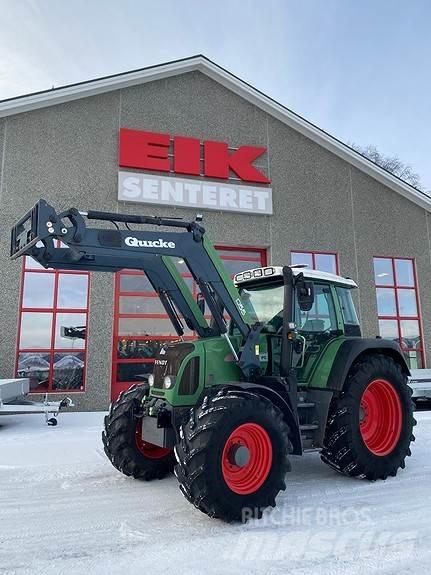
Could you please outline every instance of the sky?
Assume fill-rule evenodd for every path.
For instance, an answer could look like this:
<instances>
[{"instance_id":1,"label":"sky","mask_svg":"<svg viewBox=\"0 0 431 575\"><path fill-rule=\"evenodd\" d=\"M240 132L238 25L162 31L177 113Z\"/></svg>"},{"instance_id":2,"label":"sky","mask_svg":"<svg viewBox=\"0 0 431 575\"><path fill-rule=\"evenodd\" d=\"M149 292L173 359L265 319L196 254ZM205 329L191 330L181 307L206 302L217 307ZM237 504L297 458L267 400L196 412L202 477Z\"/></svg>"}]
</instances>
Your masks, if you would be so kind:
<instances>
[{"instance_id":1,"label":"sky","mask_svg":"<svg viewBox=\"0 0 431 575\"><path fill-rule=\"evenodd\" d=\"M0 100L31 92L160 63L201 53L344 142L354 142L361 145L373 144L386 155L397 155L420 175L423 189L431 191L431 163L428 156L431 146L431 0L161 0L0 0Z\"/></svg>"}]
</instances>

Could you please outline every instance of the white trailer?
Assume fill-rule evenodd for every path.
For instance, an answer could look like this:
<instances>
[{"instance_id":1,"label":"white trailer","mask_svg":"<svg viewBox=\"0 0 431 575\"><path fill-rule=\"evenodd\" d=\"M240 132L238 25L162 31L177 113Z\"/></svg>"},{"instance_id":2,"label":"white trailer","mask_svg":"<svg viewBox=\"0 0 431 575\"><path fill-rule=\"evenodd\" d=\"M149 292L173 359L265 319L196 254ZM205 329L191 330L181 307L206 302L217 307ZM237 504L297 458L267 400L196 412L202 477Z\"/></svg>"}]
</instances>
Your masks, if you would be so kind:
<instances>
[{"instance_id":1,"label":"white trailer","mask_svg":"<svg viewBox=\"0 0 431 575\"><path fill-rule=\"evenodd\" d=\"M409 379L409 384L413 391L413 395L412 396L415 401L427 400L431 400L431 369L411 369L411 375Z\"/></svg>"},{"instance_id":2,"label":"white trailer","mask_svg":"<svg viewBox=\"0 0 431 575\"><path fill-rule=\"evenodd\" d=\"M28 399L29 387L29 378L22 378L20 379L4 379L0 380L0 415L12 415L34 413L38 413L45 414L46 423L53 426L57 425L57 416L63 407L73 406L72 400L66 397L59 401L48 401L48 394L45 394L45 398L43 402L37 402Z\"/></svg>"}]
</instances>

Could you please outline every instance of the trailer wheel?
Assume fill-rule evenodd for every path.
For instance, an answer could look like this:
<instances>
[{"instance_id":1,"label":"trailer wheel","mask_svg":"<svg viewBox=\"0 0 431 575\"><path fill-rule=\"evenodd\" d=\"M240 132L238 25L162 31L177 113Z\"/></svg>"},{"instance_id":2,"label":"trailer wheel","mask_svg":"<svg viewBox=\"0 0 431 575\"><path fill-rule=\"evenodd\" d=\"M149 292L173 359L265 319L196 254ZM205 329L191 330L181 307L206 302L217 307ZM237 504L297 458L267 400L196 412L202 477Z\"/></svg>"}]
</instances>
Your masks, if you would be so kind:
<instances>
[{"instance_id":1,"label":"trailer wheel","mask_svg":"<svg viewBox=\"0 0 431 575\"><path fill-rule=\"evenodd\" d=\"M343 474L351 476L361 476L371 480L382 479L396 475L399 468L405 468L405 458L411 455L410 444L414 440L413 427L416 423L413 417L413 403L411 397L412 392L407 383L407 377L402 371L400 366L390 357L378 354L369 356L352 368L341 396L333 400L330 410L321 458L327 464Z\"/></svg>"},{"instance_id":2,"label":"trailer wheel","mask_svg":"<svg viewBox=\"0 0 431 575\"><path fill-rule=\"evenodd\" d=\"M205 514L227 521L246 521L250 518L261 518L264 508L276 506L275 499L280 490L285 490L285 473L290 470L288 457L289 443L289 430L281 411L268 400L251 393L236 391L221 391L215 395L205 397L201 404L190 411L190 418L180 431L180 441L175 448L176 461L175 474L180 484L180 488L186 498Z\"/></svg>"},{"instance_id":3,"label":"trailer wheel","mask_svg":"<svg viewBox=\"0 0 431 575\"><path fill-rule=\"evenodd\" d=\"M174 463L173 451L145 442L142 438L142 417L138 418L137 414L146 391L143 386L134 385L129 390L122 392L116 402L112 403L109 412L104 421L104 429L102 436L105 453L114 467L125 475L143 480L160 479L173 471Z\"/></svg>"}]
</instances>

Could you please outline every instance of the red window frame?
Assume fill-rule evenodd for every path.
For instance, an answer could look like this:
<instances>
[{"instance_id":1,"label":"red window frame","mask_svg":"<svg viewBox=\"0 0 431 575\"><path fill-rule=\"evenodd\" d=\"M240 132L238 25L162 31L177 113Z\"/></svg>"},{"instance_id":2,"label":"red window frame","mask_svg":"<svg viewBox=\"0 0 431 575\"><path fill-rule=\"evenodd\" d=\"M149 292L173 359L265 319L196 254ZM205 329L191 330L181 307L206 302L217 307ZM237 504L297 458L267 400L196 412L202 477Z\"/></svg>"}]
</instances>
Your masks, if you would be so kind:
<instances>
[{"instance_id":1,"label":"red window frame","mask_svg":"<svg viewBox=\"0 0 431 575\"><path fill-rule=\"evenodd\" d=\"M312 269L317 271L316 264L316 255L331 255L335 257L336 270L336 274L339 275L340 271L339 264L339 259L338 252L331 251L313 250L307 250L293 249L289 252L292 260L292 254L304 254L312 256ZM319 270L322 271L324 270Z\"/></svg>"},{"instance_id":2,"label":"red window frame","mask_svg":"<svg viewBox=\"0 0 431 575\"><path fill-rule=\"evenodd\" d=\"M123 270L115 273L114 304L114 324L113 331L112 364L111 394L113 398L117 397L119 391L125 389L137 382L134 381L118 381L117 376L118 365L125 364L154 363L154 358L119 359L117 351L119 341L125 339L141 341L174 341L178 339L177 335L172 336L168 335L139 336L131 335L129 336L119 335L119 320L123 318L162 319L166 319L168 314L162 313L146 313L138 314L120 313L119 307L120 303L120 296L142 296L152 298L158 298L155 292L151 291L135 292L125 292L120 290L120 281L122 276L129 275L144 275L143 272L132 270ZM249 247L239 246L226 246L216 245L216 249L221 251L232 252L232 255L228 254L222 254L222 260L241 261L250 261L250 269L254 267L263 267L267 265L267 252L266 248ZM196 339L194 335L184 336L184 340L191 340ZM188 270L182 276L186 279L192 277ZM244 252L244 257L240 257L233 252ZM194 282L193 287L193 295L196 296L196 285ZM253 257L252 252L259 255Z\"/></svg>"},{"instance_id":3,"label":"red window frame","mask_svg":"<svg viewBox=\"0 0 431 575\"><path fill-rule=\"evenodd\" d=\"M374 273L374 259L381 259L390 260L394 282L393 284L379 284L374 281L376 290L376 301L377 299L377 288L394 289L396 309L396 315L380 315L377 308L378 320L395 320L397 323L398 338L402 350L407 352L411 351L419 353L422 365L422 369L426 367L426 360L424 350L424 344L420 304L418 290L418 284L415 258L395 256L391 256L373 255L373 275ZM401 321L410 320L417 321L419 327L420 347L415 349L406 347L402 344ZM414 290L415 294L417 314L416 316L404 316L400 315L398 295L398 292L404 290ZM395 260L404 260L412 263L414 286L402 286L398 285L396 271Z\"/></svg>"},{"instance_id":4,"label":"red window frame","mask_svg":"<svg viewBox=\"0 0 431 575\"><path fill-rule=\"evenodd\" d=\"M23 353L44 353L50 355L50 363L48 379L48 387L43 390L30 390L30 393L61 393L66 390L69 393L81 393L85 392L87 361L87 348L89 325L88 319L89 315L90 272L71 270L61 270L47 269L40 267L27 267L27 261L29 256L25 256L21 270L18 324L16 343L15 368L15 373L18 374L19 355ZM54 355L57 353L78 353L82 353L84 358L83 380L80 389L53 389ZM51 314L52 320L50 342L50 348L23 348L20 346L22 319L23 313L29 312ZM55 348L56 328L56 319L58 314L65 314L68 313L78 313L86 316L86 335L83 348ZM54 275L53 306L48 308L28 307L23 307L24 291L24 283L26 275L31 273ZM85 308L58 308L58 300L59 278L64 275L83 275L88 276L87 299Z\"/></svg>"}]
</instances>

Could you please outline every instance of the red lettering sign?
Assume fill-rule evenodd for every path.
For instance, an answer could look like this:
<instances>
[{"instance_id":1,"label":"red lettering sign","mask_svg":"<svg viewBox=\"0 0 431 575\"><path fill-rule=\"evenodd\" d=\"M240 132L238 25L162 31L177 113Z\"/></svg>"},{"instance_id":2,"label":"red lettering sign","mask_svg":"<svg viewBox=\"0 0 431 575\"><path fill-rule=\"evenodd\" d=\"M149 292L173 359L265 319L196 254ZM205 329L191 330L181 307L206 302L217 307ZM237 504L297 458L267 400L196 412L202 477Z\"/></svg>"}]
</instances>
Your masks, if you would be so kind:
<instances>
[{"instance_id":1,"label":"red lettering sign","mask_svg":"<svg viewBox=\"0 0 431 575\"><path fill-rule=\"evenodd\" d=\"M170 172L170 164L168 156L170 141L169 135L149 132L126 129L120 129L119 164L122 167L127 167Z\"/></svg>"},{"instance_id":2,"label":"red lettering sign","mask_svg":"<svg viewBox=\"0 0 431 575\"><path fill-rule=\"evenodd\" d=\"M173 169L175 173L193 175L200 175L201 171L200 160L200 140L194 138L179 136L174 136L174 164Z\"/></svg>"},{"instance_id":3,"label":"red lettering sign","mask_svg":"<svg viewBox=\"0 0 431 575\"><path fill-rule=\"evenodd\" d=\"M228 179L230 170L244 181L260 183L270 183L269 179L252 164L267 150L263 147L241 146L236 150L230 151L227 143L211 141L203 141L203 170L201 164L201 140L192 137L178 136L173 136L173 161L171 162L169 157L170 135L120 128L119 164L122 167L143 169L166 172L174 171L175 173L189 175L202 175L213 178Z\"/></svg>"},{"instance_id":4,"label":"red lettering sign","mask_svg":"<svg viewBox=\"0 0 431 575\"><path fill-rule=\"evenodd\" d=\"M204 153L205 161L204 170L205 176L220 178L229 178L229 168L233 171L243 180L252 182L269 183L265 175L252 165L254 161L266 151L266 148L261 147L243 146L230 153L228 148L228 144L219 142L207 141L204 144Z\"/></svg>"}]
</instances>

